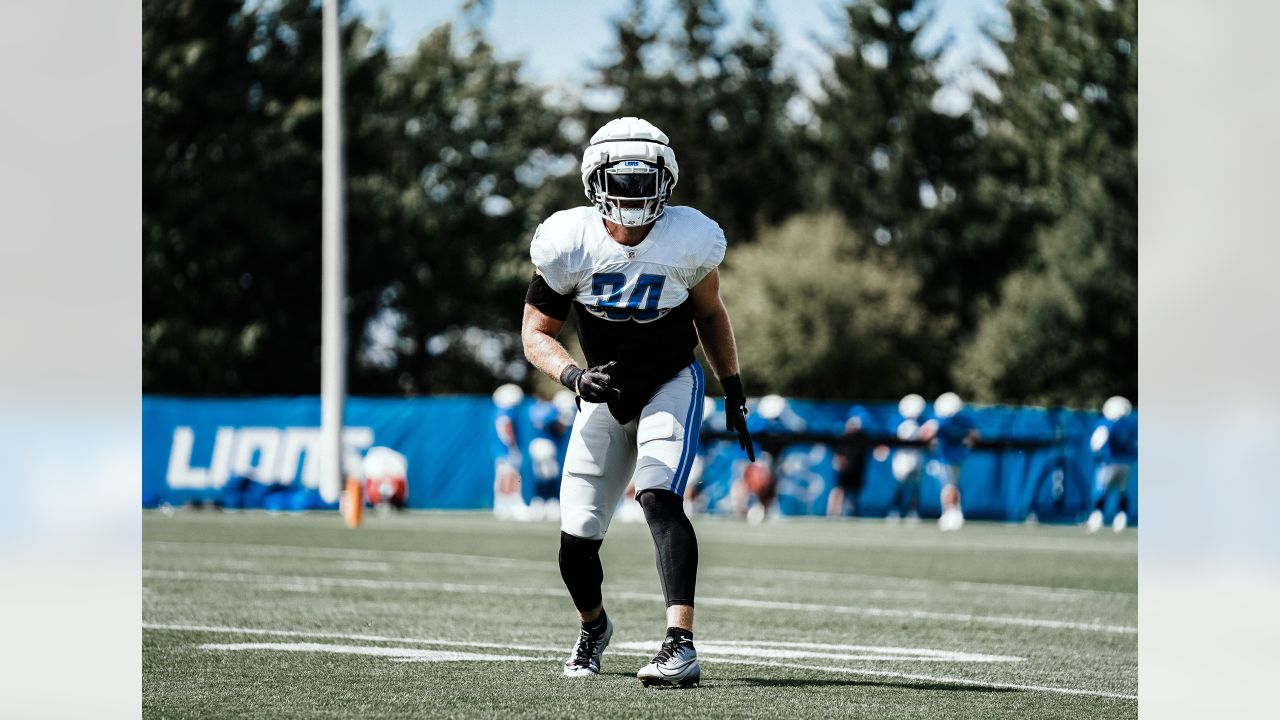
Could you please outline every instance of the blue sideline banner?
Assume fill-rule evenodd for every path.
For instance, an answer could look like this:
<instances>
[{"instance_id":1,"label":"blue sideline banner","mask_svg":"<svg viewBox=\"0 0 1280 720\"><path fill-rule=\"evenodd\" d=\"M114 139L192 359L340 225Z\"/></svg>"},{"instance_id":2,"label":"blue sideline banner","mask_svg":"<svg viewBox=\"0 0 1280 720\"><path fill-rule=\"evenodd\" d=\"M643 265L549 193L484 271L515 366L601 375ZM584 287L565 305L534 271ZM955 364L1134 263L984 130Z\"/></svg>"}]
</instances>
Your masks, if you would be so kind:
<instances>
[{"instance_id":1,"label":"blue sideline banner","mask_svg":"<svg viewBox=\"0 0 1280 720\"><path fill-rule=\"evenodd\" d=\"M207 399L143 396L143 502L147 507L165 503L177 505L193 501L220 503L243 494L230 492L228 482L249 484L243 506L284 510L326 507L318 493L317 449L319 440L320 404L318 397ZM493 459L488 454L493 408L488 398L458 396L414 399L350 398L346 405L344 440L344 467L350 468L371 446L387 446L408 457L409 507L456 509L478 509L492 506Z\"/></svg>"},{"instance_id":2,"label":"blue sideline banner","mask_svg":"<svg viewBox=\"0 0 1280 720\"><path fill-rule=\"evenodd\" d=\"M143 502L145 507L193 502L284 510L329 508L316 489L320 407L318 397L279 397L214 399L143 396ZM1021 521L1031 512L1046 521L1076 522L1089 512L1096 467L1088 440L1099 414L1092 412L1033 408L977 407L969 409L984 440L1041 443L1038 447L984 448L971 453L963 464L962 496L965 515L970 518ZM487 396L447 396L424 398L349 398L346 407L344 465L352 468L371 446L387 446L403 454L408 460L408 508L485 509L493 507L494 451L494 406ZM776 463L779 512L784 515L824 515L829 493L836 484L835 451L823 444L804 443L787 446ZM729 491L734 478L739 477L746 458L733 441L713 440L702 443L703 470L699 503L715 515L730 512ZM865 479L855 507L858 516L886 515L897 484L890 470L892 452L866 453ZM849 404L794 400L789 405L810 433L841 434ZM938 515L941 470L934 454L926 451L920 489L920 511L925 518ZM867 434L893 436L896 404L868 404ZM516 419L517 437L530 437L529 400L524 400ZM1137 467L1132 468L1129 486L1129 519L1137 521ZM527 451L522 472L526 497L533 491ZM704 428L723 430L723 412L714 412Z\"/></svg>"}]
</instances>

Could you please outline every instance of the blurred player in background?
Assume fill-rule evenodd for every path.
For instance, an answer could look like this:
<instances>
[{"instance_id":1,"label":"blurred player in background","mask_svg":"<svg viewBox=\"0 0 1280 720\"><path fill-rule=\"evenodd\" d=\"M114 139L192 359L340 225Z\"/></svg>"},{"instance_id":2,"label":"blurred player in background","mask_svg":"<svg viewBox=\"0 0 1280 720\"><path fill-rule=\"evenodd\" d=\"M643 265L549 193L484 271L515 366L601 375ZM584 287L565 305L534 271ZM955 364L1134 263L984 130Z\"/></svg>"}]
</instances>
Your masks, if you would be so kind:
<instances>
[{"instance_id":1,"label":"blurred player in background","mask_svg":"<svg viewBox=\"0 0 1280 720\"><path fill-rule=\"evenodd\" d=\"M839 445L834 460L834 465L837 475L837 483L828 496L827 517L839 517L853 515L856 509L857 497L863 487L865 474L867 449L865 441L867 427L871 419L867 409L861 405L855 405L848 412L844 425L842 438L844 442Z\"/></svg>"},{"instance_id":2,"label":"blurred player in background","mask_svg":"<svg viewBox=\"0 0 1280 720\"><path fill-rule=\"evenodd\" d=\"M534 484L532 496L529 503L529 519L538 520L544 519L559 520L559 484L561 469L560 441L568 432L568 425L562 424L561 413L554 402L540 396L530 408L530 422L533 432L527 448L531 464Z\"/></svg>"},{"instance_id":3,"label":"blurred player in background","mask_svg":"<svg viewBox=\"0 0 1280 720\"><path fill-rule=\"evenodd\" d=\"M907 446L897 448L892 455L891 470L896 486L887 517L892 521L904 518L913 523L919 521L919 509L920 480L923 467L923 451L918 447ZM922 425L921 417L927 404L923 397L914 393L903 396L898 405L898 415L895 432L899 440L910 441L930 441L933 437L935 425Z\"/></svg>"},{"instance_id":4,"label":"blurred player in background","mask_svg":"<svg viewBox=\"0 0 1280 720\"><path fill-rule=\"evenodd\" d=\"M744 517L752 524L759 524L768 517L777 494L777 475L782 454L789 443L787 436L805 430L805 421L790 409L786 399L776 393L761 398L747 423L751 435L757 438L757 459L745 465L730 492L736 517Z\"/></svg>"},{"instance_id":5,"label":"blurred player in background","mask_svg":"<svg viewBox=\"0 0 1280 720\"><path fill-rule=\"evenodd\" d=\"M493 417L494 433L492 444L495 470L494 493L494 516L501 520L523 520L527 518L527 509L523 500L520 471L522 459L515 422L517 409L524 397L523 391L518 385L507 383L495 390L492 397L495 408Z\"/></svg>"},{"instance_id":6,"label":"blurred player in background","mask_svg":"<svg viewBox=\"0 0 1280 720\"><path fill-rule=\"evenodd\" d=\"M961 528L964 520L961 504L960 488L962 465L979 438L975 422L969 413L965 412L963 400L955 392L945 392L934 401L934 417L925 424L932 424L936 447L940 458L943 473L941 495L942 514L939 519L939 528L944 531L953 531Z\"/></svg>"},{"instance_id":7,"label":"blurred player in background","mask_svg":"<svg viewBox=\"0 0 1280 720\"><path fill-rule=\"evenodd\" d=\"M407 458L402 454L388 447L374 446L367 451L362 461L363 472L365 479L365 497L369 503L380 510L395 509L403 509L407 501L408 491L407 473L408 469Z\"/></svg>"},{"instance_id":8,"label":"blurred player in background","mask_svg":"<svg viewBox=\"0 0 1280 720\"><path fill-rule=\"evenodd\" d=\"M536 229L530 251L536 270L526 296L522 337L529 362L580 396L580 410L574 424L562 476L560 570L582 626L563 672L566 677L596 676L614 628L602 605L600 549L620 496L630 483L650 527L666 606L667 631L659 652L637 674L643 685L680 686L698 684L701 671L693 643L694 595L698 558L697 540L681 501L699 438L705 379L693 352L700 342L726 394L728 428L738 432L743 449L751 448L746 423L746 403L729 316L720 298L718 268L727 244L720 226L692 207L667 207L667 200L678 180L679 169L667 136L647 121L628 116L611 121L593 135L583 157L581 176L590 205L555 213ZM589 367L580 369L557 338L571 310L576 314L578 333Z\"/></svg>"},{"instance_id":9,"label":"blurred player in background","mask_svg":"<svg viewBox=\"0 0 1280 720\"><path fill-rule=\"evenodd\" d=\"M1117 511L1112 521L1112 527L1115 532L1122 532L1127 525L1128 495L1127 487L1131 464L1137 461L1137 422L1132 413L1132 405L1125 397L1113 396L1104 403L1102 410L1103 417L1098 421L1092 434L1090 444L1098 464L1094 496L1094 509L1086 522L1087 532L1094 533L1103 526L1105 505L1111 495L1117 496Z\"/></svg>"}]
</instances>

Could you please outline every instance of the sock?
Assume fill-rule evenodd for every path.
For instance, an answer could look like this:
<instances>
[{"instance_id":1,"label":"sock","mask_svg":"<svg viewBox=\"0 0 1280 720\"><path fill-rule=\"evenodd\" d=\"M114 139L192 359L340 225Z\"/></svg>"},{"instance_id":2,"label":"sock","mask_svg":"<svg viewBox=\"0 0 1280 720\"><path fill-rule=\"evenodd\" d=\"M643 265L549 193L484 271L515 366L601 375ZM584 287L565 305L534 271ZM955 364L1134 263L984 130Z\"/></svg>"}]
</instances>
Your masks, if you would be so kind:
<instances>
[{"instance_id":1,"label":"sock","mask_svg":"<svg viewBox=\"0 0 1280 720\"><path fill-rule=\"evenodd\" d=\"M641 491L638 500L645 514L654 541L658 571L667 606L678 605L693 605L698 558L698 548L693 526L685 514L681 497L672 491L652 489Z\"/></svg>"},{"instance_id":2,"label":"sock","mask_svg":"<svg viewBox=\"0 0 1280 720\"><path fill-rule=\"evenodd\" d=\"M668 637L672 637L692 642L693 637L693 631L673 626L667 628L666 633Z\"/></svg>"},{"instance_id":3,"label":"sock","mask_svg":"<svg viewBox=\"0 0 1280 720\"><path fill-rule=\"evenodd\" d=\"M600 615L596 620L582 623L583 629L595 635L601 634L607 626L607 614L602 610Z\"/></svg>"}]
</instances>

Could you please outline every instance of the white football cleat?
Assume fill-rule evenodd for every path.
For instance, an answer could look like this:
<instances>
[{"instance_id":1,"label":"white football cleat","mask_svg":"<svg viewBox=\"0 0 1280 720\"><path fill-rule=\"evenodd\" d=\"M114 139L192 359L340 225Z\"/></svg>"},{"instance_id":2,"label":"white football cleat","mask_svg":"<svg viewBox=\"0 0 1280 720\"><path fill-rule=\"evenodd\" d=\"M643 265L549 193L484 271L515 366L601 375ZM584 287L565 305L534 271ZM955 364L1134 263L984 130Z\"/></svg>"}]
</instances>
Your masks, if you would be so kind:
<instances>
[{"instance_id":1,"label":"white football cleat","mask_svg":"<svg viewBox=\"0 0 1280 720\"><path fill-rule=\"evenodd\" d=\"M700 679L700 669L692 640L668 635L664 640L661 648L651 662L638 671L637 676L644 687L656 686L661 687L687 687L699 685Z\"/></svg>"},{"instance_id":2,"label":"white football cleat","mask_svg":"<svg viewBox=\"0 0 1280 720\"><path fill-rule=\"evenodd\" d=\"M1101 510L1094 510L1090 515L1086 523L1086 528L1088 533L1095 533L1102 527L1103 521L1103 515Z\"/></svg>"},{"instance_id":3,"label":"white football cleat","mask_svg":"<svg viewBox=\"0 0 1280 720\"><path fill-rule=\"evenodd\" d=\"M964 518L962 512L959 508L954 508L943 511L939 519L939 529L944 532L955 531L960 529L964 523Z\"/></svg>"},{"instance_id":4,"label":"white football cleat","mask_svg":"<svg viewBox=\"0 0 1280 720\"><path fill-rule=\"evenodd\" d=\"M586 677L598 675L600 671L602 653L609 644L613 631L613 624L610 618L606 614L606 625L604 631L598 635L594 635L585 629L581 629L578 639L564 667L563 673L564 677Z\"/></svg>"},{"instance_id":5,"label":"white football cleat","mask_svg":"<svg viewBox=\"0 0 1280 720\"><path fill-rule=\"evenodd\" d=\"M1123 511L1117 513L1113 519L1112 528L1114 532L1119 533L1123 531L1127 526L1127 514Z\"/></svg>"}]
</instances>

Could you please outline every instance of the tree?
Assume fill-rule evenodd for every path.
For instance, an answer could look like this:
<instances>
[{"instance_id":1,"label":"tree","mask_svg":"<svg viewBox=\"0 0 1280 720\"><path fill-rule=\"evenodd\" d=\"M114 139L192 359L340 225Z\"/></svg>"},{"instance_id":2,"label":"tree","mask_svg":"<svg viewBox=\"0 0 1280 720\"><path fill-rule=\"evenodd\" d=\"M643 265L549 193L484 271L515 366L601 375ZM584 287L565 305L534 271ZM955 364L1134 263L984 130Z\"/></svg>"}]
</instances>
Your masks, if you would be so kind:
<instances>
[{"instance_id":1,"label":"tree","mask_svg":"<svg viewBox=\"0 0 1280 720\"><path fill-rule=\"evenodd\" d=\"M860 235L874 240L880 252L912 266L921 283L919 298L936 325L951 328L945 345L956 346L977 322L973 311L983 299L994 296L1000 279L1010 270L1008 248L998 241L992 243L984 215L976 131L970 114L950 115L933 105L941 87L936 65L947 45L924 49L920 38L932 21L931 4L907 0L856 0L845 6L846 44L832 50L832 70L822 83L823 95L813 103L817 121L805 136L818 206L837 209ZM942 387L950 383L945 365L928 383Z\"/></svg>"},{"instance_id":2,"label":"tree","mask_svg":"<svg viewBox=\"0 0 1280 720\"><path fill-rule=\"evenodd\" d=\"M755 393L775 392L821 399L848 398L894 399L908 392L942 392L936 380L948 359L936 352L949 328L929 317L918 303L919 280L910 266L874 250L835 213L796 216L777 229L766 231L758 243L730 248L722 274L722 293L732 314L744 372Z\"/></svg>"},{"instance_id":3,"label":"tree","mask_svg":"<svg viewBox=\"0 0 1280 720\"><path fill-rule=\"evenodd\" d=\"M777 222L799 209L801 193L793 142L794 130L785 117L786 104L796 93L795 80L774 66L779 43L777 32L765 16L763 4L758 2L743 36L730 40L723 37L726 18L717 0L678 0L673 6L671 22L655 21L645 0L633 0L626 15L614 21L614 57L596 69L599 76L579 117L587 135L615 116L632 115L648 119L668 134L677 153L681 175L671 202L696 207L721 224L731 242L751 242L763 224ZM665 35L657 30L659 26L679 28ZM617 100L601 104L598 97Z\"/></svg>"},{"instance_id":4,"label":"tree","mask_svg":"<svg viewBox=\"0 0 1280 720\"><path fill-rule=\"evenodd\" d=\"M149 0L143 4L143 384L147 392L315 392L318 387L319 283L320 10L304 0L288 0L269 6L222 0L195 3L172 0ZM369 80L386 61L380 50L349 54L347 90L351 105L363 105L374 92ZM347 47L354 47L359 28L349 21L343 29Z\"/></svg>"},{"instance_id":5,"label":"tree","mask_svg":"<svg viewBox=\"0 0 1280 720\"><path fill-rule=\"evenodd\" d=\"M489 391L495 382L525 371L517 336L524 286L527 282L527 239L544 211L538 190L559 147L558 118L544 107L541 91L524 84L518 77L519 63L499 61L477 29L458 42L448 24L430 33L407 60L390 68L380 84L388 114L382 121L384 141L373 144L395 150L385 161L367 168L371 204L382 184L394 190L378 218L360 231L378 240L379 251L361 250L366 275L360 287L368 309L353 315L353 330L377 340L377 353L366 353L356 361L357 376L379 392ZM359 226L352 220L353 239Z\"/></svg>"},{"instance_id":6,"label":"tree","mask_svg":"<svg viewBox=\"0 0 1280 720\"><path fill-rule=\"evenodd\" d=\"M1009 227L1026 233L1035 254L1003 287L999 303L983 320L957 369L958 380L981 398L1009 401L1064 402L1094 406L1111 393L1137 397L1137 2L1089 3L1042 0L1010 5L1015 34L1004 46L1011 72L998 78L1002 99L981 108L990 132L985 140L990 152L1007 158L1004 181L1010 213Z\"/></svg>"},{"instance_id":7,"label":"tree","mask_svg":"<svg viewBox=\"0 0 1280 720\"><path fill-rule=\"evenodd\" d=\"M144 5L144 308L143 325L144 389L151 393L313 393L319 388L321 8L307 0L257 4L149 0ZM543 201L537 188L561 149L555 117L544 109L540 92L518 80L518 64L497 60L476 27L459 44L448 25L429 35L405 63L393 63L360 19L347 14L343 28L348 190L348 312L350 388L354 392L487 391L496 380L524 370L513 336L519 322L521 289L527 278L526 241Z\"/></svg>"}]
</instances>

